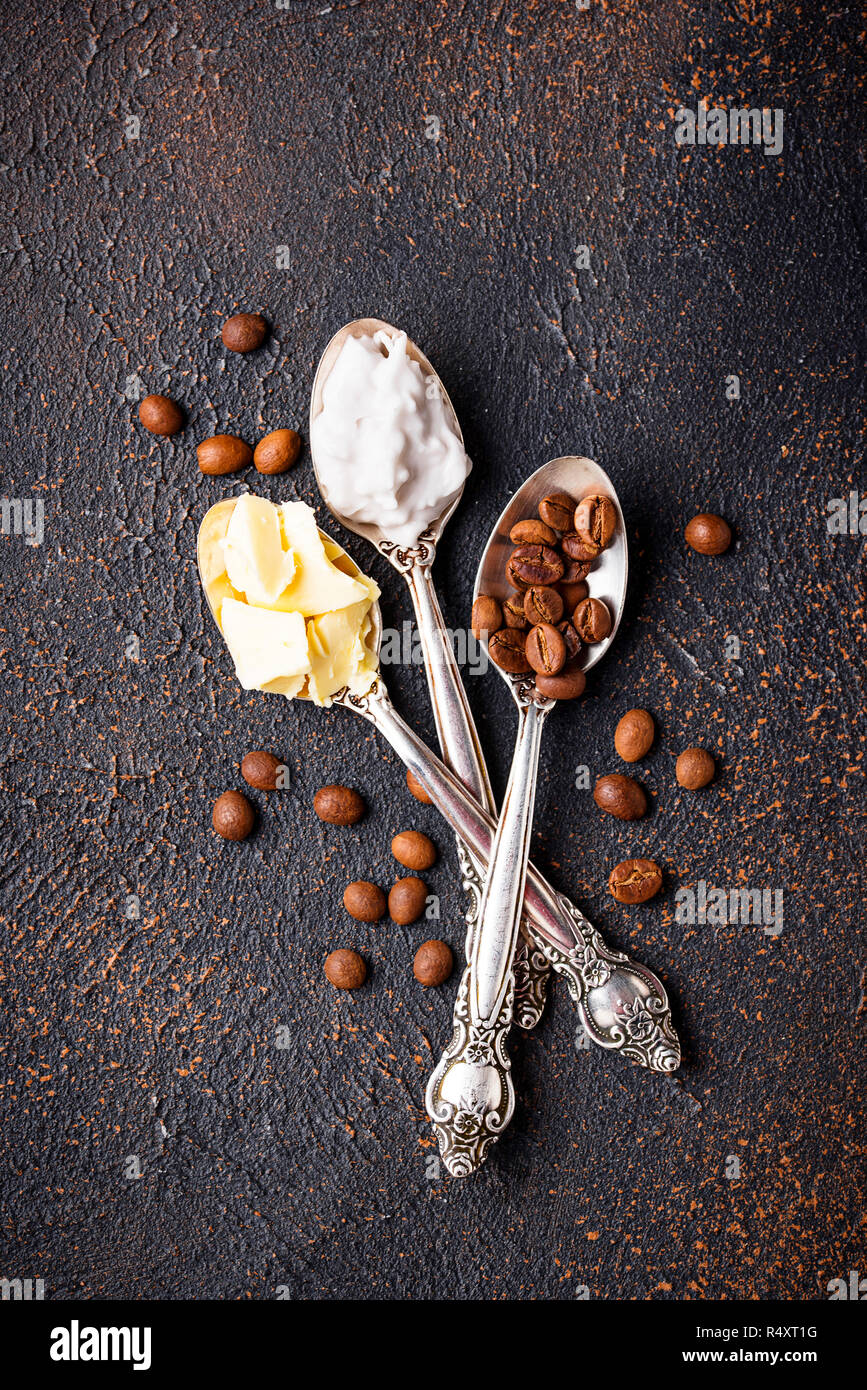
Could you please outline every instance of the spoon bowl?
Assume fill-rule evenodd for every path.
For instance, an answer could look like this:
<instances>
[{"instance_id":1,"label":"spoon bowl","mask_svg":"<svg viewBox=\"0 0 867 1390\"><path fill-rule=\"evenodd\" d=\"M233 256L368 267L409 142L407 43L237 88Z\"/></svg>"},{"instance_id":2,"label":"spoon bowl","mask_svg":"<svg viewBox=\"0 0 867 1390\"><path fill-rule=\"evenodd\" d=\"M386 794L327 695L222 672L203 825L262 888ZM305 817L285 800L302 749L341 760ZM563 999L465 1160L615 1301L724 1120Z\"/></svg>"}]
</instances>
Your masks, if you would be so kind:
<instances>
[{"instance_id":1,"label":"spoon bowl","mask_svg":"<svg viewBox=\"0 0 867 1390\"><path fill-rule=\"evenodd\" d=\"M538 515L539 504L551 493L561 491L573 496L577 504L583 497L596 493L609 497L617 511L617 524L611 543L600 553L587 577L589 596L605 602L613 621L609 635L601 642L590 645L583 644L577 659L580 668L587 672L605 656L615 638L624 609L628 575L628 549L623 514L614 488L608 476L600 466L588 458L577 456L564 456L548 462L531 475L512 497L498 519L480 561L474 588L474 600L482 593L503 602L510 590L505 567L514 546L508 535L517 522ZM531 677L510 675L498 667L499 674L518 690L532 682Z\"/></svg>"}]
</instances>

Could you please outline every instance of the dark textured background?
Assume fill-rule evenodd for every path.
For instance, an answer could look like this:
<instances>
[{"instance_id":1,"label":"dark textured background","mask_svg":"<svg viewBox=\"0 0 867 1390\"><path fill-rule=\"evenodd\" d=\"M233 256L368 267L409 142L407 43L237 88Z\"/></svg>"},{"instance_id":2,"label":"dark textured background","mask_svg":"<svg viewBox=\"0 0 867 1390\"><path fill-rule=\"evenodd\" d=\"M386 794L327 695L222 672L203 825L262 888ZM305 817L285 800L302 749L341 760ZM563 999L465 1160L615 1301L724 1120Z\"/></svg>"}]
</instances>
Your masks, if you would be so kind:
<instances>
[{"instance_id":1,"label":"dark textured background","mask_svg":"<svg viewBox=\"0 0 867 1390\"><path fill-rule=\"evenodd\" d=\"M24 3L3 0L3 495L45 499L44 545L1 536L3 682L2 1275L45 1278L48 1297L320 1297L572 1298L580 1284L601 1298L824 1298L828 1280L866 1267L862 1103L866 981L863 974L864 538L827 535L826 503L858 486L861 41L856 7L736 1L673 3L367 3ZM475 469L436 566L447 621L465 623L477 552L509 492L548 456L586 452L611 472L629 521L633 568L626 624L581 707L559 710L548 727L533 853L609 935L659 972L672 994L686 1061L671 1081L574 1045L574 1010L561 986L539 1031L513 1043L519 1110L483 1171L463 1184L432 1177L423 1083L448 1034L455 983L424 993L410 975L413 950L432 929L353 924L340 904L349 877L392 881L391 834L413 824L437 837L443 936L460 947L462 902L453 843L434 811L410 800L394 756L361 721L240 692L205 612L193 564L196 527L208 504L244 484L318 504L307 451L288 479L202 480L193 450L207 433L305 425L314 365L332 331L364 312L405 325L438 366L460 415ZM641 772L654 813L637 826L602 818L574 776L619 770L611 739L618 715L637 702L655 712L661 736ZM675 147L673 111L697 100L785 108L785 152ZM292 790L262 798L259 833L240 846L216 840L209 811L248 748L266 745L292 766ZM784 889L785 932L676 924L673 889L698 882ZM498 789L505 780L515 719L494 675L468 681ZM617 906L604 889L611 864L634 853L656 856L670 873L667 893L643 909ZM134 375L188 407L188 429L168 443L144 434L123 391ZM312 815L312 790L333 779L359 786L372 809L357 831L324 827ZM736 526L737 547L716 562L686 552L682 526L699 509L720 509ZM219 324L235 308L262 309L274 324L267 347L247 359L223 352ZM342 943L363 950L373 971L363 992L338 997L322 979L322 956ZM722 772L703 795L677 789L673 756L692 741L712 747ZM422 672L402 667L388 677L405 716L433 739ZM402 583L360 540L351 548L382 584L387 624L409 617ZM741 376L742 401L725 400L729 374ZM591 271L573 269L579 245L591 247ZM740 661L726 660L725 635L740 637ZM138 1155L144 1176L126 1179L126 1156Z\"/></svg>"}]
</instances>

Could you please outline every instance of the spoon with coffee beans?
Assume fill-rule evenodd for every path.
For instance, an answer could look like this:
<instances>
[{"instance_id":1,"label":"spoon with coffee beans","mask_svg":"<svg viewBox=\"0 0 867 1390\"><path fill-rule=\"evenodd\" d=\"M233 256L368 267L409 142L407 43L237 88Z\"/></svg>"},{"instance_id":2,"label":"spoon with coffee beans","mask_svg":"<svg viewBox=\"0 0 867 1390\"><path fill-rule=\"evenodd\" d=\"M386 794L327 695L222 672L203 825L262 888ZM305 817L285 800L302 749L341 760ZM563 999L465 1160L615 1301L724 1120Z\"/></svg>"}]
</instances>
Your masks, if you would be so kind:
<instances>
[{"instance_id":1,"label":"spoon with coffee beans","mask_svg":"<svg viewBox=\"0 0 867 1390\"><path fill-rule=\"evenodd\" d=\"M461 983L454 1016L455 1032L428 1084L426 1099L445 1163L455 1175L475 1170L512 1117L515 1097L505 1042L513 1017L514 964L525 886L542 729L556 701L578 699L585 689L586 673L606 654L617 632L626 594L628 551L622 513L611 481L595 462L578 456L555 459L534 473L512 498L496 524L481 559L476 579L473 625L511 691L520 715L513 763L487 871L472 953ZM673 1071L680 1060L663 987L650 973L622 966L587 921L558 895L546 892L546 911L562 919L564 906L577 943L565 953L542 938L539 947L555 967L566 975L588 1031L650 1041L653 1069Z\"/></svg>"}]
</instances>

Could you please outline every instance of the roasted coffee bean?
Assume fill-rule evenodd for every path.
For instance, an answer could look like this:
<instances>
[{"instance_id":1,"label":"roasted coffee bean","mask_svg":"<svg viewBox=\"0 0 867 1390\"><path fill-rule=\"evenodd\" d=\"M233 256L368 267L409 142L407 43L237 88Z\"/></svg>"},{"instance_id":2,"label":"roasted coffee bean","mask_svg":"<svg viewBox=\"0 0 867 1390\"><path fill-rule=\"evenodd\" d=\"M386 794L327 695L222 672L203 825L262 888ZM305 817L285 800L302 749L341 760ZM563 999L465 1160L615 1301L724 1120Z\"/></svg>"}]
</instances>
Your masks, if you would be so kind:
<instances>
[{"instance_id":1,"label":"roasted coffee bean","mask_svg":"<svg viewBox=\"0 0 867 1390\"><path fill-rule=\"evenodd\" d=\"M662 885L662 871L656 863L650 860L641 858L633 858L622 862L613 869L609 877L609 890L617 901L628 904L636 904L648 901L658 892Z\"/></svg>"},{"instance_id":2,"label":"roasted coffee bean","mask_svg":"<svg viewBox=\"0 0 867 1390\"><path fill-rule=\"evenodd\" d=\"M432 799L428 794L421 783L411 770L407 768L406 777L406 781L408 789L415 799L424 804L433 804Z\"/></svg>"},{"instance_id":3,"label":"roasted coffee bean","mask_svg":"<svg viewBox=\"0 0 867 1390\"><path fill-rule=\"evenodd\" d=\"M393 920L400 925L405 925L416 921L424 912L427 899L427 885L418 877L406 877L397 881L392 887L388 896L388 909Z\"/></svg>"},{"instance_id":4,"label":"roasted coffee bean","mask_svg":"<svg viewBox=\"0 0 867 1390\"><path fill-rule=\"evenodd\" d=\"M529 672L531 667L526 655L526 638L524 632L508 627L504 627L490 638L488 645L488 652L491 659L501 669L511 674L521 674Z\"/></svg>"},{"instance_id":5,"label":"roasted coffee bean","mask_svg":"<svg viewBox=\"0 0 867 1390\"><path fill-rule=\"evenodd\" d=\"M704 513L696 515L685 528L685 539L692 549L700 554L711 555L719 555L728 550L732 540L732 532L727 522L721 517L715 514Z\"/></svg>"},{"instance_id":6,"label":"roasted coffee bean","mask_svg":"<svg viewBox=\"0 0 867 1390\"><path fill-rule=\"evenodd\" d=\"M252 806L243 793L230 789L219 796L213 807L212 814L213 829L224 839L238 841L245 839L252 831L255 821L255 814Z\"/></svg>"},{"instance_id":7,"label":"roasted coffee bean","mask_svg":"<svg viewBox=\"0 0 867 1390\"><path fill-rule=\"evenodd\" d=\"M141 423L149 432L161 436L170 436L181 430L184 424L184 414L180 406L172 399L162 395L152 394L145 397L139 405L139 418Z\"/></svg>"},{"instance_id":8,"label":"roasted coffee bean","mask_svg":"<svg viewBox=\"0 0 867 1390\"><path fill-rule=\"evenodd\" d=\"M319 789L314 796L314 810L319 819L328 823L343 826L355 824L364 815L366 808L364 801L357 791L338 784L330 784Z\"/></svg>"},{"instance_id":9,"label":"roasted coffee bean","mask_svg":"<svg viewBox=\"0 0 867 1390\"><path fill-rule=\"evenodd\" d=\"M240 313L232 316L224 322L221 335L224 346L233 352L246 353L260 347L267 336L268 326L263 316L257 313Z\"/></svg>"},{"instance_id":10,"label":"roasted coffee bean","mask_svg":"<svg viewBox=\"0 0 867 1390\"><path fill-rule=\"evenodd\" d=\"M541 520L528 519L517 522L511 529L508 537L514 545L537 544L552 547L557 544L557 536L555 531Z\"/></svg>"},{"instance_id":11,"label":"roasted coffee bean","mask_svg":"<svg viewBox=\"0 0 867 1390\"><path fill-rule=\"evenodd\" d=\"M581 601L587 597L589 593L588 585L583 579L575 582L567 581L564 576L564 580L559 583L558 588L564 600L564 611L571 614Z\"/></svg>"},{"instance_id":12,"label":"roasted coffee bean","mask_svg":"<svg viewBox=\"0 0 867 1390\"><path fill-rule=\"evenodd\" d=\"M276 475L285 472L296 463L301 449L301 436L293 429L277 429L264 436L257 444L253 453L253 461L257 470L264 475Z\"/></svg>"},{"instance_id":13,"label":"roasted coffee bean","mask_svg":"<svg viewBox=\"0 0 867 1390\"><path fill-rule=\"evenodd\" d=\"M520 591L509 596L502 605L503 614L505 625L509 628L524 631L530 626L524 608L524 593Z\"/></svg>"},{"instance_id":14,"label":"roasted coffee bean","mask_svg":"<svg viewBox=\"0 0 867 1390\"><path fill-rule=\"evenodd\" d=\"M716 770L714 759L708 751L699 747L691 747L682 752L678 757L676 763L676 777L679 784L686 789L693 790L705 787L713 778Z\"/></svg>"},{"instance_id":15,"label":"roasted coffee bean","mask_svg":"<svg viewBox=\"0 0 867 1390\"><path fill-rule=\"evenodd\" d=\"M558 630L563 638L566 649L566 660L571 662L580 652L582 644L571 620L565 619L557 625Z\"/></svg>"},{"instance_id":16,"label":"roasted coffee bean","mask_svg":"<svg viewBox=\"0 0 867 1390\"><path fill-rule=\"evenodd\" d=\"M588 542L575 531L565 534L561 541L561 548L564 554L579 567L583 568L583 573L574 574L576 579L583 578L600 552L600 547Z\"/></svg>"},{"instance_id":17,"label":"roasted coffee bean","mask_svg":"<svg viewBox=\"0 0 867 1390\"><path fill-rule=\"evenodd\" d=\"M522 545L513 551L507 565L507 575L515 588L525 590L535 585L548 586L553 585L562 577L564 566L563 558L555 550L543 545Z\"/></svg>"},{"instance_id":18,"label":"roasted coffee bean","mask_svg":"<svg viewBox=\"0 0 867 1390\"><path fill-rule=\"evenodd\" d=\"M415 955L413 966L414 977L425 987L439 986L449 978L453 969L453 954L447 944L439 940L429 940L421 945Z\"/></svg>"},{"instance_id":19,"label":"roasted coffee bean","mask_svg":"<svg viewBox=\"0 0 867 1390\"><path fill-rule=\"evenodd\" d=\"M619 819L630 821L643 816L647 810L647 799L644 790L637 781L621 774L612 774L598 778L592 795L598 807Z\"/></svg>"},{"instance_id":20,"label":"roasted coffee bean","mask_svg":"<svg viewBox=\"0 0 867 1390\"><path fill-rule=\"evenodd\" d=\"M584 584L586 591L586 575L588 571L588 562L572 560L567 557L564 562L564 573L558 585L562 592L564 585Z\"/></svg>"},{"instance_id":21,"label":"roasted coffee bean","mask_svg":"<svg viewBox=\"0 0 867 1390\"><path fill-rule=\"evenodd\" d=\"M566 651L565 640L555 626L545 623L535 625L529 632L526 642L526 657L533 669L539 674L545 676L555 675L562 669L566 659Z\"/></svg>"},{"instance_id":22,"label":"roasted coffee bean","mask_svg":"<svg viewBox=\"0 0 867 1390\"><path fill-rule=\"evenodd\" d=\"M557 531L564 532L572 529L575 503L573 498L564 492L557 492L548 495L539 505L539 514L542 520Z\"/></svg>"},{"instance_id":23,"label":"roasted coffee bean","mask_svg":"<svg viewBox=\"0 0 867 1390\"><path fill-rule=\"evenodd\" d=\"M614 741L616 750L623 760L632 763L644 757L652 745L655 734L654 720L647 710L637 708L628 711L620 720L615 730Z\"/></svg>"},{"instance_id":24,"label":"roasted coffee bean","mask_svg":"<svg viewBox=\"0 0 867 1390\"><path fill-rule=\"evenodd\" d=\"M551 676L537 675L535 685L538 692L547 698L562 700L578 698L583 694L586 687L586 675L575 660L571 660L558 674Z\"/></svg>"},{"instance_id":25,"label":"roasted coffee bean","mask_svg":"<svg viewBox=\"0 0 867 1390\"><path fill-rule=\"evenodd\" d=\"M611 631L611 617L608 609L602 601L594 598L586 598L575 608L572 620L580 639L587 644L597 643L605 639Z\"/></svg>"},{"instance_id":26,"label":"roasted coffee bean","mask_svg":"<svg viewBox=\"0 0 867 1390\"><path fill-rule=\"evenodd\" d=\"M356 952L345 949L339 949L330 953L325 959L324 972L328 980L335 988L353 990L363 985L367 977L367 969L363 958Z\"/></svg>"},{"instance_id":27,"label":"roasted coffee bean","mask_svg":"<svg viewBox=\"0 0 867 1390\"><path fill-rule=\"evenodd\" d=\"M241 765L241 773L247 783L258 790L275 790L277 786L277 778L284 765L271 753L264 750L257 750L249 753L243 758Z\"/></svg>"},{"instance_id":28,"label":"roasted coffee bean","mask_svg":"<svg viewBox=\"0 0 867 1390\"><path fill-rule=\"evenodd\" d=\"M416 871L430 868L437 860L437 849L427 835L417 831L411 830L400 833L393 837L391 844L392 853L399 863L405 867Z\"/></svg>"},{"instance_id":29,"label":"roasted coffee bean","mask_svg":"<svg viewBox=\"0 0 867 1390\"><path fill-rule=\"evenodd\" d=\"M503 625L504 619L502 608L497 600L490 596L480 595L475 601L472 608L471 625L472 632L479 641L487 641L489 636L500 629Z\"/></svg>"},{"instance_id":30,"label":"roasted coffee bean","mask_svg":"<svg viewBox=\"0 0 867 1390\"><path fill-rule=\"evenodd\" d=\"M371 882L358 880L349 884L344 891L343 898L344 907L356 919L367 922L377 922L385 915L387 908L386 896L382 889Z\"/></svg>"},{"instance_id":31,"label":"roasted coffee bean","mask_svg":"<svg viewBox=\"0 0 867 1390\"><path fill-rule=\"evenodd\" d=\"M524 612L530 624L547 623L555 625L562 619L563 610L563 599L560 593L554 588L542 586L535 586L527 591L524 598Z\"/></svg>"},{"instance_id":32,"label":"roasted coffee bean","mask_svg":"<svg viewBox=\"0 0 867 1390\"><path fill-rule=\"evenodd\" d=\"M222 434L210 437L199 444L197 448L197 457L199 466L202 473L209 476L222 476L236 471L249 465L252 460L252 452L249 446L237 436Z\"/></svg>"},{"instance_id":33,"label":"roasted coffee bean","mask_svg":"<svg viewBox=\"0 0 867 1390\"><path fill-rule=\"evenodd\" d=\"M616 509L611 499L603 495L593 495L583 498L575 510L574 522L575 530L588 546L593 545L600 551L610 543L616 527L617 517Z\"/></svg>"}]
</instances>

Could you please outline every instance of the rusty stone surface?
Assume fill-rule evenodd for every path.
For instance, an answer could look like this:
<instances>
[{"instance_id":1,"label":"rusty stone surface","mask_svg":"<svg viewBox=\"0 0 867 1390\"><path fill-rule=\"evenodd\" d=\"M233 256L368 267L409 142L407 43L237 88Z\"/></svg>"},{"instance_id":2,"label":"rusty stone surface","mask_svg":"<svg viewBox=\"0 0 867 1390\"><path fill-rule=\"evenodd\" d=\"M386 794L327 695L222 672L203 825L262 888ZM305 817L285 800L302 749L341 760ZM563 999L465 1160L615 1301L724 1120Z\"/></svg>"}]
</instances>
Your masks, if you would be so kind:
<instances>
[{"instance_id":1,"label":"rusty stone surface","mask_svg":"<svg viewBox=\"0 0 867 1390\"><path fill-rule=\"evenodd\" d=\"M867 1266L864 1238L864 537L827 534L826 504L858 487L859 266L854 113L864 103L855 14L790 3L520 4L134 4L11 6L4 11L3 495L45 503L43 544L2 535L2 698L2 1274L45 1279L48 1297L339 1297L573 1298L698 1299L825 1298L828 1281ZM197 525L209 503L243 486L320 505L305 440L314 363L338 325L368 312L405 326L438 366L459 413L475 468L436 565L447 623L467 626L475 559L509 492L546 458L573 451L595 457L615 480L629 525L632 570L626 623L581 704L550 719L538 795L534 855L610 937L659 972L672 994L686 1059L676 1079L659 1079L576 1043L574 1008L560 987L539 1030L512 1042L518 1113L482 1172L461 1184L437 1176L423 1084L448 1035L456 981L426 992L411 977L416 946L433 934L462 950L462 899L453 840L432 809L413 800L394 757L363 722L240 691L203 604L193 559ZM395 880L390 837L415 826L436 840L441 921L405 928L350 920L340 901L350 879ZM637 704L654 713L658 740L634 773L651 794L652 815L630 826L600 815L577 775L626 770L612 748L617 719ZM676 147L673 113L700 100L785 109L784 150ZM195 443L218 431L255 439L279 426L300 429L306 450L289 476L204 479L196 468ZM784 930L677 923L674 892L698 884L783 890ZM515 717L503 684L492 674L466 678L498 790L505 784ZM650 904L626 909L606 893L611 866L633 855L663 864L667 885ZM211 803L228 786L246 790L260 817L250 841L224 844L210 830ZM180 399L190 418L173 440L152 438L136 422L136 385ZM312 793L328 781L358 786L371 811L348 831L318 822ZM737 544L717 561L687 551L682 528L697 510L723 513ZM398 706L429 741L435 737L421 669L409 663L387 671ZM265 313L273 332L260 352L239 358L220 344L222 319L241 309ZM268 795L244 787L238 765L249 748L271 748L291 769L291 787ZM371 973L362 990L338 996L323 979L323 958L339 945L362 951ZM381 584L387 625L409 620L401 580L357 538L350 548ZM713 751L719 775L701 794L677 788L674 756L692 743Z\"/></svg>"}]
</instances>

